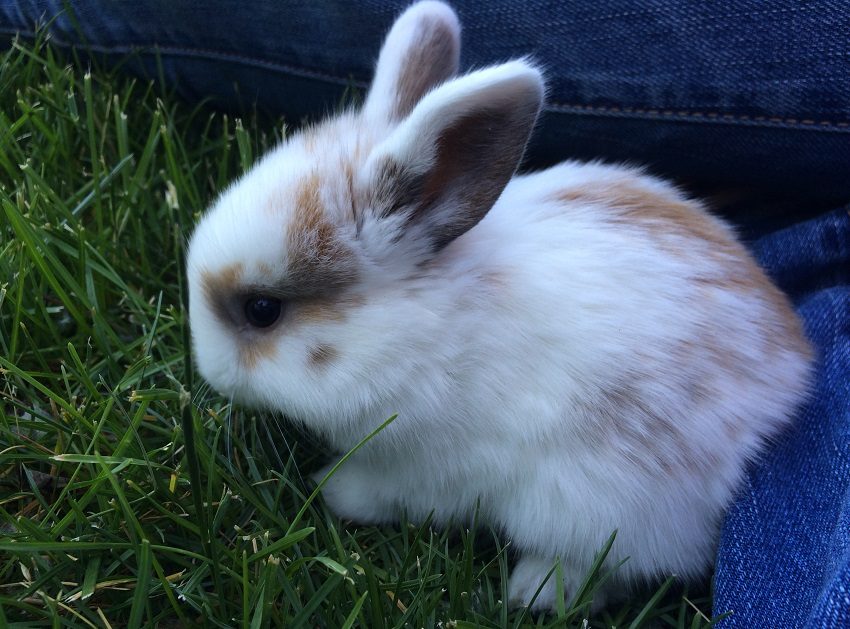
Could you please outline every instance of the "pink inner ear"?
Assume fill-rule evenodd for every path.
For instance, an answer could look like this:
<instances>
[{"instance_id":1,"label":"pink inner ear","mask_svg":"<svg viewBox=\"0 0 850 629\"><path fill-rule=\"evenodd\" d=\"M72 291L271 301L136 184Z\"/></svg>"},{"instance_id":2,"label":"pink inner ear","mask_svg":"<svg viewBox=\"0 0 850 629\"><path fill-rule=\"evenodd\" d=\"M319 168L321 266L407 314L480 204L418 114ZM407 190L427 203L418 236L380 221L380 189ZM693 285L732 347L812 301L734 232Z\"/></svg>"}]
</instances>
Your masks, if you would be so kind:
<instances>
[{"instance_id":1,"label":"pink inner ear","mask_svg":"<svg viewBox=\"0 0 850 629\"><path fill-rule=\"evenodd\" d=\"M487 102L482 99L481 103L471 108L466 114L444 123L430 147L426 143L427 139L412 133L414 141L424 143L421 148L414 147L408 154L418 157L430 154L434 156L431 166L423 173L417 173L415 164L401 164L391 159L387 159L382 176L391 180L382 187L390 191L393 199L384 214L405 211L408 217L407 224L424 228L432 251L437 251L476 225L492 207L513 175L520 160L539 107L539 100L532 99L516 102ZM429 125L440 124L440 111L435 111L425 122Z\"/></svg>"},{"instance_id":2,"label":"pink inner ear","mask_svg":"<svg viewBox=\"0 0 850 629\"><path fill-rule=\"evenodd\" d=\"M415 40L407 50L400 64L400 71L396 83L395 103L391 111L392 119L399 120L407 116L427 92L455 74L458 66L459 48L456 34L443 22L438 19L432 20L423 19L417 26Z\"/></svg>"},{"instance_id":3,"label":"pink inner ear","mask_svg":"<svg viewBox=\"0 0 850 629\"><path fill-rule=\"evenodd\" d=\"M390 31L382 48L375 76L364 109L366 115L374 118L396 122L407 116L428 91L456 74L459 64L460 28L456 15L447 5L436 3L420 3L412 6L399 17Z\"/></svg>"}]
</instances>

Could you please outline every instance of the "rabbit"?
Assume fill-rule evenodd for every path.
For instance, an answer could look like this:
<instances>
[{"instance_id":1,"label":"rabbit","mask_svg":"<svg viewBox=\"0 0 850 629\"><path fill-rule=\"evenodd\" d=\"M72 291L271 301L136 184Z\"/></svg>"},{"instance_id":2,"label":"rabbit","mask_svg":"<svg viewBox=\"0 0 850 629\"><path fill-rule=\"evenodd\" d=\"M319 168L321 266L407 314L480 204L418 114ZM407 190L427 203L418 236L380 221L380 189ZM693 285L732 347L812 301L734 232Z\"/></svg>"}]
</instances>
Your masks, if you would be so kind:
<instances>
[{"instance_id":1,"label":"rabbit","mask_svg":"<svg viewBox=\"0 0 850 629\"><path fill-rule=\"evenodd\" d=\"M516 556L508 587L511 606L529 605L541 610L555 608L558 591L572 597L609 534L618 531L607 564L622 563L601 595L618 596L638 584L674 574L686 580L703 578L711 566L721 518L749 464L787 424L809 390L814 355L789 301L769 280L727 225L670 184L633 167L569 161L536 173L515 174L545 98L543 73L530 59L518 59L458 76L460 27L454 11L438 1L413 4L397 20L386 37L364 105L292 134L222 194L198 222L186 257L193 347L200 373L216 389L247 405L275 409L324 437L338 457L393 414L398 416L333 474L321 492L329 508L342 519L368 524L391 523L402 513L443 526L476 518L502 532ZM563 589L549 575L558 559L562 563ZM339 458L315 475L320 480Z\"/></svg>"}]
</instances>

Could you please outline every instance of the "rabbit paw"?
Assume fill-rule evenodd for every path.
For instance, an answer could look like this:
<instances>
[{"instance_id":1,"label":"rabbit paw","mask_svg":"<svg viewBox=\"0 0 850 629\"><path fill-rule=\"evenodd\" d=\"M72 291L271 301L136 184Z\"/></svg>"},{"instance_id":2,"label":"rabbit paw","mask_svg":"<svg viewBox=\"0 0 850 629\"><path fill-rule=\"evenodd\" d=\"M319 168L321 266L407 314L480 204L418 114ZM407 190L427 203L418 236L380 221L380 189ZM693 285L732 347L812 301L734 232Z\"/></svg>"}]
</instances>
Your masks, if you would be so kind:
<instances>
[{"instance_id":1,"label":"rabbit paw","mask_svg":"<svg viewBox=\"0 0 850 629\"><path fill-rule=\"evenodd\" d=\"M380 478L370 470L349 460L332 475L322 489L322 497L333 513L341 518L361 523L377 523L387 521L396 514L393 504L380 495L379 491L386 482L386 478ZM310 476L315 483L319 484L336 464L335 460Z\"/></svg>"},{"instance_id":2,"label":"rabbit paw","mask_svg":"<svg viewBox=\"0 0 850 629\"><path fill-rule=\"evenodd\" d=\"M553 610L556 606L557 588L556 580L558 575L552 569L556 561L533 556L523 556L518 561L509 578L509 602L511 607L531 607L534 612L542 612ZM563 595L567 605L581 584L584 574L568 565L563 565ZM594 598L592 609L596 610L604 606L604 600L598 592Z\"/></svg>"}]
</instances>

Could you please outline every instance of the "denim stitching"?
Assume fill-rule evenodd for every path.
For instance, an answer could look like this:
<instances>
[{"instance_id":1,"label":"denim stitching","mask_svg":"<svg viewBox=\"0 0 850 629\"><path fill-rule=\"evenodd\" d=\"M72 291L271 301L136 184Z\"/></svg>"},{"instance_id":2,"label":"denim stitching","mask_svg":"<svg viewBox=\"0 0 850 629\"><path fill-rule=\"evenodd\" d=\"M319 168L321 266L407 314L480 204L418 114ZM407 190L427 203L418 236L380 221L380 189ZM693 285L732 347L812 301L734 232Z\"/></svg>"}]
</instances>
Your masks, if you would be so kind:
<instances>
[{"instance_id":1,"label":"denim stitching","mask_svg":"<svg viewBox=\"0 0 850 629\"><path fill-rule=\"evenodd\" d=\"M586 113L606 116L645 118L728 123L755 126L785 127L818 130L826 130L844 132L850 132L850 122L820 121L809 119L804 119L746 115L742 114L724 114L716 112L703 112L684 110L677 111L670 109L649 109L629 107L583 105L550 102L546 109L557 113L578 114Z\"/></svg>"},{"instance_id":2,"label":"denim stitching","mask_svg":"<svg viewBox=\"0 0 850 629\"><path fill-rule=\"evenodd\" d=\"M710 59L710 67L717 69L739 69L758 68L766 64L786 64L790 62L798 63L802 61L811 60L819 61L828 58L834 58L843 59L850 58L850 51L844 50L837 50L831 47L809 50L807 55L797 55L762 57L755 59L747 59L725 60L717 58ZM622 77L626 78L642 76L644 70L638 69L619 68L615 70L600 70L599 73L604 76ZM667 74L672 74L678 71L685 71L693 68L694 64L678 64L676 65L666 65L662 70ZM605 35L585 38L585 43L607 43L611 38ZM733 43L743 43L747 41L743 36L732 39ZM781 79L781 82L788 83L795 82L801 79Z\"/></svg>"},{"instance_id":3,"label":"denim stitching","mask_svg":"<svg viewBox=\"0 0 850 629\"><path fill-rule=\"evenodd\" d=\"M238 53L223 52L210 49L163 46L155 44L138 44L119 46L85 45L81 47L92 52L111 54L134 54L155 56L154 50L166 55L215 58L227 61L233 61L298 75L307 78L314 78L344 85L354 85L360 87L367 87L368 83L324 72L281 63ZM46 41L67 48L79 47L79 45L66 41L51 34ZM29 39L35 39L36 33L32 31L8 31L0 28L0 34L7 35L20 35Z\"/></svg>"},{"instance_id":4,"label":"denim stitching","mask_svg":"<svg viewBox=\"0 0 850 629\"><path fill-rule=\"evenodd\" d=\"M676 111L669 109L648 109L632 107L612 107L548 102L544 110L556 113L578 114L583 113L624 117L712 122L748 125L835 131L850 131L850 123L805 119L727 114L712 112ZM207 57L259 66L304 77L328 81L339 84L364 88L369 87L367 82L345 78L328 73L236 53L224 52L201 48L165 47L156 44L142 45L137 44L132 46L104 46L88 45L87 49L101 53L140 54L153 55L149 51L155 49L166 55ZM2 34L17 34L34 39L35 33L31 31L7 31L0 29ZM75 45L51 35L49 41L63 47L72 47Z\"/></svg>"},{"instance_id":5,"label":"denim stitching","mask_svg":"<svg viewBox=\"0 0 850 629\"><path fill-rule=\"evenodd\" d=\"M790 62L799 62L809 60L822 60L826 58L834 58L843 59L850 58L850 51L842 50L836 50L832 47L828 48L810 50L806 56L798 55L763 57L756 59L739 59L732 61L712 58L709 65L713 68L732 69L760 67L766 64L786 64ZM619 69L615 71L603 71L604 76L625 77L642 76L642 71L638 69ZM668 74L693 68L693 64L666 65L662 70ZM606 42L610 39L605 36L586 38L586 42ZM742 43L748 41L742 36L731 40L735 43ZM800 79L781 79L785 83L795 82Z\"/></svg>"},{"instance_id":6,"label":"denim stitching","mask_svg":"<svg viewBox=\"0 0 850 629\"><path fill-rule=\"evenodd\" d=\"M714 21L724 20L730 18L736 18L743 15L748 16L777 15L776 14L805 12L808 7L788 7L779 9L773 9L745 11L735 11L707 16L691 17L693 16L677 16L677 20L685 22L705 21L707 19ZM662 12L652 8L645 8L645 9L630 11L622 11L613 13L597 14L591 17L586 17L574 19L569 22L563 21L559 21L553 22L558 25L573 24L587 24L591 23L609 21L613 18L632 17L647 15L654 15Z\"/></svg>"}]
</instances>

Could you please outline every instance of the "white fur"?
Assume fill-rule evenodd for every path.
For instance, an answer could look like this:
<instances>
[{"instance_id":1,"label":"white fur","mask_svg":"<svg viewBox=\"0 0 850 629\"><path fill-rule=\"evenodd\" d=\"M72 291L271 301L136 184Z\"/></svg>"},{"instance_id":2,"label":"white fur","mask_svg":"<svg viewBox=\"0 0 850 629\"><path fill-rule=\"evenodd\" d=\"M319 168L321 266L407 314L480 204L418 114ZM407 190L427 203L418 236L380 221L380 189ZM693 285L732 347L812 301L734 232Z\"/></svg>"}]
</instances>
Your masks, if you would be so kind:
<instances>
[{"instance_id":1,"label":"white fur","mask_svg":"<svg viewBox=\"0 0 850 629\"><path fill-rule=\"evenodd\" d=\"M631 557L616 574L612 589L673 573L689 579L704 574L711 561L720 519L748 462L785 423L807 390L809 355L770 335L779 315L760 293L701 288L697 277L745 264L710 256L713 244L672 233L663 247L638 226L610 222L605 206L593 201L559 202L556 195L567 188L618 186L624 179L667 200L686 202L674 188L637 171L595 164L565 163L540 173L514 177L482 221L423 263L428 249L404 250L393 236L404 230L403 214L379 219L366 209L358 232L350 218L352 200L338 167L358 151L364 154L355 174L358 187L369 185L376 155L392 154L413 162L423 153L409 150L434 130L422 121L441 120L434 111L461 111L492 88L493 80L541 81L538 72L520 60L455 80L426 95L402 125L380 119L380 104L370 95L368 116L349 113L317 130L312 151L304 136L294 136L224 194L195 230L188 260L194 346L201 372L217 389L280 411L325 435L341 454L393 413L399 417L337 472L323 491L327 503L341 517L367 523L390 521L403 509L415 519L433 512L437 523L468 520L478 503L480 519L500 528L521 556L509 586L513 603L526 603L558 556L563 561L566 593L570 596L611 531L619 531L609 561ZM262 264L285 273L288 253L285 246L296 181L311 173L320 174L326 214L355 255L360 274L344 317L295 326L272 337L277 350L251 370L239 366L239 341L214 316L201 288L201 275L240 263L246 284L263 283ZM676 426L672 433L661 431L633 407L611 408L611 394L626 381L633 401ZM317 342L335 348L337 356L321 369L310 368L307 354ZM375 95L392 92L392 78L379 67ZM409 16L450 9L433 1L410 8ZM554 586L546 587L537 605L554 606ZM396 28L393 47L415 46ZM711 395L694 397L694 381ZM393 58L384 50L381 65Z\"/></svg>"}]
</instances>

